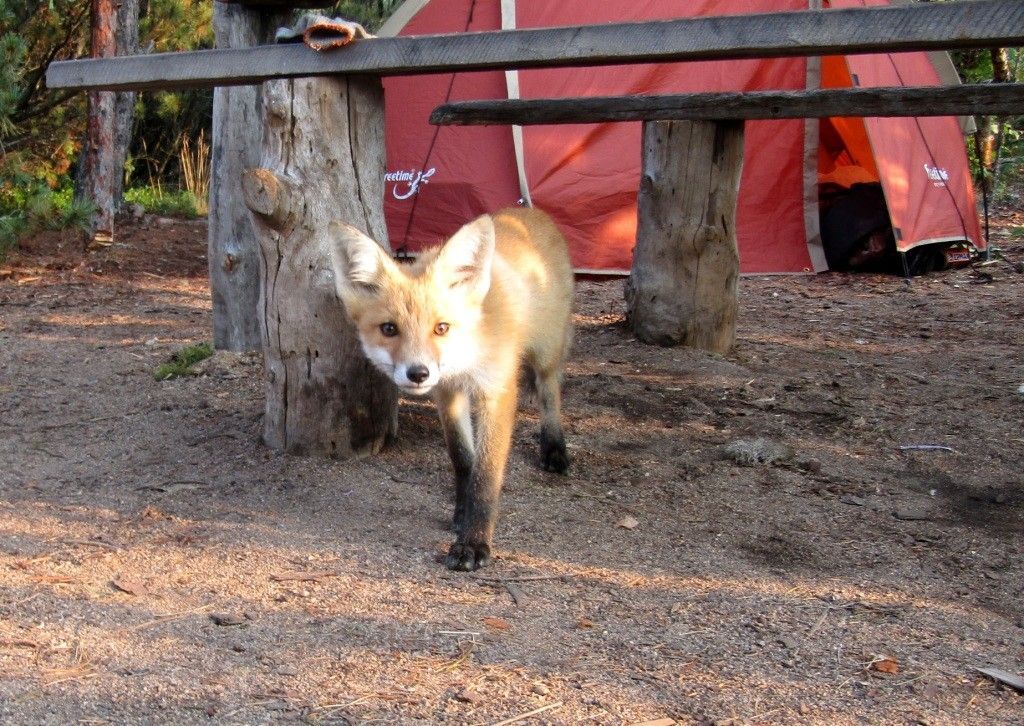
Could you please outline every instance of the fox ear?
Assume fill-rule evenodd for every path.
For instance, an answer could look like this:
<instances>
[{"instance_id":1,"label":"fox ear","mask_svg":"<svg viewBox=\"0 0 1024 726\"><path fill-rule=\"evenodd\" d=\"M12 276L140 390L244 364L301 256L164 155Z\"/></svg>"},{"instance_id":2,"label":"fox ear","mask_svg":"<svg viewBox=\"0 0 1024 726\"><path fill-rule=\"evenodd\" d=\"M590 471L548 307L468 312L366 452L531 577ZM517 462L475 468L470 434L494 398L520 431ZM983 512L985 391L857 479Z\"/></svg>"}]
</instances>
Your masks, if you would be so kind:
<instances>
[{"instance_id":1,"label":"fox ear","mask_svg":"<svg viewBox=\"0 0 1024 726\"><path fill-rule=\"evenodd\" d=\"M345 301L356 295L371 293L375 291L392 264L388 254L371 238L353 226L335 221L329 224L332 267L338 296Z\"/></svg>"},{"instance_id":2,"label":"fox ear","mask_svg":"<svg viewBox=\"0 0 1024 726\"><path fill-rule=\"evenodd\" d=\"M465 286L475 295L483 298L490 286L495 244L495 229L493 219L490 215L484 215L465 225L446 242L433 264L434 269L448 278L450 287Z\"/></svg>"}]
</instances>

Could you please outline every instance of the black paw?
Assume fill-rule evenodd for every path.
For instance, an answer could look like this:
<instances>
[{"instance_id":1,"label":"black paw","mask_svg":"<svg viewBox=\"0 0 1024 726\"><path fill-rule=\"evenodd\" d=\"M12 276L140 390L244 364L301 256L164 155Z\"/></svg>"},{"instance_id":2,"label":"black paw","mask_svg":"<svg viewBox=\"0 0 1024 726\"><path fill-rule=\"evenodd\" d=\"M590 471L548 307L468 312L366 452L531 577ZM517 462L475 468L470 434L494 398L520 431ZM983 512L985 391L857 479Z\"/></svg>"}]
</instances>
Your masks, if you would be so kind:
<instances>
[{"instance_id":1,"label":"black paw","mask_svg":"<svg viewBox=\"0 0 1024 726\"><path fill-rule=\"evenodd\" d=\"M556 439L548 437L542 434L541 439L541 461L543 469L546 471L564 475L566 474L569 466L569 460L564 439L560 437Z\"/></svg>"},{"instance_id":2,"label":"black paw","mask_svg":"<svg viewBox=\"0 0 1024 726\"><path fill-rule=\"evenodd\" d=\"M468 543L456 542L451 545L445 561L446 567L451 570L468 572L477 570L487 565L491 558L490 546L485 543Z\"/></svg>"}]
</instances>

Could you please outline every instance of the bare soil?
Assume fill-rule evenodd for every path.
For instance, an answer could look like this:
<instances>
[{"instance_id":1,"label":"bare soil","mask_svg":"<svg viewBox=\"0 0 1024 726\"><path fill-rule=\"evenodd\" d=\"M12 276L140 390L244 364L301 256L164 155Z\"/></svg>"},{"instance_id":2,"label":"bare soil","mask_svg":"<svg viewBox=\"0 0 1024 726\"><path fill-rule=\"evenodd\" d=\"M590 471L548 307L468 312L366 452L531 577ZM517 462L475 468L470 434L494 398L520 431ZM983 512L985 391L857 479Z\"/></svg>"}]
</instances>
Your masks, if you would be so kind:
<instances>
[{"instance_id":1,"label":"bare soil","mask_svg":"<svg viewBox=\"0 0 1024 726\"><path fill-rule=\"evenodd\" d=\"M1024 360L1021 353L1024 277L1006 263L906 280L876 276L763 277L742 279L739 343L730 357L638 345L623 326L622 281L580 282L577 292L577 343L567 374L565 411L573 464L569 478L546 474L537 466L536 407L524 400L509 470L495 564L475 576L448 573L438 561L449 543L450 474L433 411L426 402L403 402L398 445L367 461L343 462L278 455L260 444L261 368L258 357L218 355L195 377L157 383L152 370L182 346L209 339L211 326L202 223L174 222L125 230L122 245L86 255L71 238L41 235L0 266L0 669L0 723L495 722L542 709L522 723L631 723L668 718L684 724L1007 724L1024 722L1024 697L972 670L981 665L1024 671ZM1024 258L1010 234L1022 221L1010 219L996 233L1011 260ZM952 448L900 450L911 444Z\"/></svg>"}]
</instances>

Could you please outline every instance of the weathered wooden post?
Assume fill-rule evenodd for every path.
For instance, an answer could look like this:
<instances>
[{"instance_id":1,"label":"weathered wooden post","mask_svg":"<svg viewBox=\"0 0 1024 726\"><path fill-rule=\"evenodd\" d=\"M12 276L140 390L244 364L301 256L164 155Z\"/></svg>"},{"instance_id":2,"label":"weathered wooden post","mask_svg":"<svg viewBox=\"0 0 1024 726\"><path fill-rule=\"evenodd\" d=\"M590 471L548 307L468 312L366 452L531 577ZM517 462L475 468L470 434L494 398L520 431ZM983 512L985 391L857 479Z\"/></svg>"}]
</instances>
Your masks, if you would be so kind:
<instances>
[{"instance_id":1,"label":"weathered wooden post","mask_svg":"<svg viewBox=\"0 0 1024 726\"><path fill-rule=\"evenodd\" d=\"M208 222L208 261L213 309L214 345L217 349L237 351L259 350L260 334L256 313L259 294L259 259L256 235L248 212L241 203L241 177L243 170L257 165L260 160L262 131L261 85L217 87L214 94L211 177ZM214 5L213 23L217 48L244 48L270 43L279 25L287 25L292 13L278 6L250 7L218 0Z\"/></svg>"},{"instance_id":2,"label":"weathered wooden post","mask_svg":"<svg viewBox=\"0 0 1024 726\"><path fill-rule=\"evenodd\" d=\"M331 266L329 222L339 220L357 227L386 246L387 236L383 210L385 154L383 89L378 77L320 77L266 82L263 87L264 127L261 167L245 171L242 183L243 197L252 214L259 242L260 266L259 322L267 375L264 441L269 447L293 453L322 454L342 458L376 453L397 429L397 392L393 385L376 371L366 359L336 293Z\"/></svg>"},{"instance_id":3,"label":"weathered wooden post","mask_svg":"<svg viewBox=\"0 0 1024 726\"><path fill-rule=\"evenodd\" d=\"M729 352L735 341L739 263L736 236L736 211L743 156L743 121L648 121L643 124L643 156L639 194L637 242L626 292L629 325L641 341L663 345L687 345L721 353Z\"/></svg>"},{"instance_id":4,"label":"weathered wooden post","mask_svg":"<svg viewBox=\"0 0 1024 726\"><path fill-rule=\"evenodd\" d=\"M114 139L114 111L116 94L110 91L90 91L88 95L88 113L86 151L84 161L83 196L92 201L96 209L90 224L90 246L101 246L113 243L115 206L115 177L122 171L115 168ZM115 31L117 19L117 12L113 0L92 0L91 11L91 55L95 58L108 58L116 55Z\"/></svg>"}]
</instances>

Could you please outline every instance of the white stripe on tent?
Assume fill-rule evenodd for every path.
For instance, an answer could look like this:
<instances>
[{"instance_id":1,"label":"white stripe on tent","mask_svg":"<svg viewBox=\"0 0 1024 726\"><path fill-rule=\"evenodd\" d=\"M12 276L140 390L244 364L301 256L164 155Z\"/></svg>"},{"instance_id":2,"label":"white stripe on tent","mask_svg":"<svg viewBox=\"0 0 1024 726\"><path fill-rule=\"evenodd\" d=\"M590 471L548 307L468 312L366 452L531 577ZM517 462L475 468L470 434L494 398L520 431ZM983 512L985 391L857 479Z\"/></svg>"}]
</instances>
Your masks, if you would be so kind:
<instances>
[{"instance_id":1,"label":"white stripe on tent","mask_svg":"<svg viewBox=\"0 0 1024 726\"><path fill-rule=\"evenodd\" d=\"M522 126L513 124L511 128L519 187L523 203L529 207L533 207L525 169L524 143ZM507 30L516 28L516 9L515 0L501 0L501 29ZM507 95L510 100L518 100L520 96L519 78L517 70L508 70L504 72L506 81Z\"/></svg>"},{"instance_id":2,"label":"white stripe on tent","mask_svg":"<svg viewBox=\"0 0 1024 726\"><path fill-rule=\"evenodd\" d=\"M381 37L390 37L397 36L400 31L411 21L414 16L428 4L429 0L404 0L395 10L376 34Z\"/></svg>"},{"instance_id":3,"label":"white stripe on tent","mask_svg":"<svg viewBox=\"0 0 1024 726\"><path fill-rule=\"evenodd\" d=\"M807 118L804 123L803 178L803 201L806 243L812 271L818 273L829 269L823 246L820 229L820 216L818 186L818 175L820 136L820 120L815 118ZM816 90L821 87L821 57L807 57L806 62L806 74L805 89ZM807 9L822 10L822 0L809 0Z\"/></svg>"}]
</instances>

